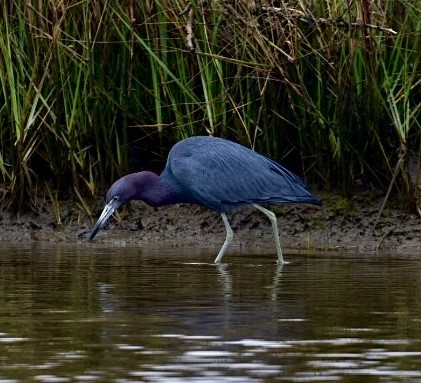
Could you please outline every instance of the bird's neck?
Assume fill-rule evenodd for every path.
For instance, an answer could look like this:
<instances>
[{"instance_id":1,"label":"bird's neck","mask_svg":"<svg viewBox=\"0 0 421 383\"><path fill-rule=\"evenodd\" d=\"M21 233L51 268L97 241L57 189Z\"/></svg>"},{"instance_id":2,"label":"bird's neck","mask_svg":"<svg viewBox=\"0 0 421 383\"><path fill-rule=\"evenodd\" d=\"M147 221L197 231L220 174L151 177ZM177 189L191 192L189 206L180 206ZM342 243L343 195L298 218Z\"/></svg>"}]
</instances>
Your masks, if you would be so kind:
<instances>
[{"instance_id":1,"label":"bird's neck","mask_svg":"<svg viewBox=\"0 0 421 383\"><path fill-rule=\"evenodd\" d=\"M176 194L172 187L165 182L156 174L152 172L145 171L140 173L142 175L137 178L138 186L136 187L137 192L135 199L141 200L145 202L149 205L153 207L157 207L166 205L178 202L179 201L175 201L175 196Z\"/></svg>"}]
</instances>

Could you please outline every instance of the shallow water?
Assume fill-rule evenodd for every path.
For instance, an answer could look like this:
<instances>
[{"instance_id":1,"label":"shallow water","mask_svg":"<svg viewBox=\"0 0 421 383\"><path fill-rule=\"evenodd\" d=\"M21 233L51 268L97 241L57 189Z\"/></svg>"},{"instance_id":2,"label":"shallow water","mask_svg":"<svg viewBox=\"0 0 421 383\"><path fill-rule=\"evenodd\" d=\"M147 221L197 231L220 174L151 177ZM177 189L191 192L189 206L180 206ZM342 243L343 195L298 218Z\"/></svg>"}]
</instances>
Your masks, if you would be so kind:
<instances>
[{"instance_id":1,"label":"shallow water","mask_svg":"<svg viewBox=\"0 0 421 383\"><path fill-rule=\"evenodd\" d=\"M212 263L216 252L187 249L105 248L97 246L57 246L47 245L19 246L0 243L0 382L136 382L378 382L421 382L421 258L408 256L294 255L285 255L291 263L281 268L277 267L274 255L229 253L225 257L227 263L218 267Z\"/></svg>"}]
</instances>

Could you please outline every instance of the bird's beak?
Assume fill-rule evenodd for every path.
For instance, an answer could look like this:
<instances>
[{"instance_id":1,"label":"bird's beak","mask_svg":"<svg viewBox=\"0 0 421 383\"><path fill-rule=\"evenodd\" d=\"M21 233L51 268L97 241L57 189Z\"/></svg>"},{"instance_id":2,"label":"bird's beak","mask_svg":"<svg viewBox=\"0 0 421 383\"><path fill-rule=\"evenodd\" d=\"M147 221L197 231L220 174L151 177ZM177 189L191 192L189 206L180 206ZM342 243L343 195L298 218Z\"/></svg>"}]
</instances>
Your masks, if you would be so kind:
<instances>
[{"instance_id":1,"label":"bird's beak","mask_svg":"<svg viewBox=\"0 0 421 383\"><path fill-rule=\"evenodd\" d=\"M104 208L98 220L94 226L93 227L89 235L88 241L92 241L93 239L96 235L98 231L102 228L109 218L117 209L123 205L118 198L113 198Z\"/></svg>"}]
</instances>

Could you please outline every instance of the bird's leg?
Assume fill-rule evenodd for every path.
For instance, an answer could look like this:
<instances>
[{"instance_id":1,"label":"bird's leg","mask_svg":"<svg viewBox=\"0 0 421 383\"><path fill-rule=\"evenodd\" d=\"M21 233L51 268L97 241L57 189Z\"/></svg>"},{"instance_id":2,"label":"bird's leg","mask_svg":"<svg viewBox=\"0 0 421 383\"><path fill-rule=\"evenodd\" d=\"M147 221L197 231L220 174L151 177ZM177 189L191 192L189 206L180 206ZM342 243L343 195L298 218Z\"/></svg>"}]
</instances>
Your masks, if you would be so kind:
<instances>
[{"instance_id":1,"label":"bird's leg","mask_svg":"<svg viewBox=\"0 0 421 383\"><path fill-rule=\"evenodd\" d=\"M277 220L275 214L269 210L257 204L253 204L254 207L262 212L270 219L272 226L273 234L275 242L276 250L277 250L278 262L280 265L284 264L284 261L280 244L278 229L277 224Z\"/></svg>"},{"instance_id":2,"label":"bird's leg","mask_svg":"<svg viewBox=\"0 0 421 383\"><path fill-rule=\"evenodd\" d=\"M226 238L215 260L215 263L220 263L222 258L223 257L226 250L231 242L233 238L233 232L230 225L227 217L225 213L221 213L222 218L225 225L226 231Z\"/></svg>"}]
</instances>

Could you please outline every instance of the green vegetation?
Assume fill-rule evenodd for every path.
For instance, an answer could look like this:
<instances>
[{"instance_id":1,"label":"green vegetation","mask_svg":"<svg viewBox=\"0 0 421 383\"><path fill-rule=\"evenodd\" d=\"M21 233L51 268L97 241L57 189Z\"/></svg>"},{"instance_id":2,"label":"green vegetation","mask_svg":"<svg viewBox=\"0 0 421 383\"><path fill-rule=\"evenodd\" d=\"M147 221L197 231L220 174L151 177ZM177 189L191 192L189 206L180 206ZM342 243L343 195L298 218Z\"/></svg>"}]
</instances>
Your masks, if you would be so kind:
<instances>
[{"instance_id":1,"label":"green vegetation","mask_svg":"<svg viewBox=\"0 0 421 383\"><path fill-rule=\"evenodd\" d=\"M334 214L338 214L342 216L347 217L351 216L353 212L357 211L355 210L355 206L352 200L343 197L339 195L334 195L325 201L325 207L326 209Z\"/></svg>"},{"instance_id":2,"label":"green vegetation","mask_svg":"<svg viewBox=\"0 0 421 383\"><path fill-rule=\"evenodd\" d=\"M26 1L12 0L1 4L0 41L0 195L2 207L36 208L45 198L58 201L61 193L70 192L83 210L90 214L89 198L95 197L118 176L134 169L150 167L158 169L172 143L191 134L210 134L230 138L254 148L283 163L309 180L329 187L347 190L357 182L383 187L389 191L398 189L411 196L413 184L409 176L408 161L413 151L419 159L421 136L421 0L361 0L345 2L341 0L224 1L220 0L152 0Z\"/></svg>"}]
</instances>

